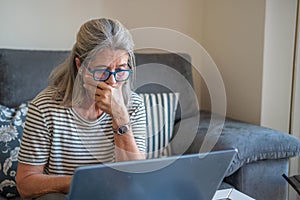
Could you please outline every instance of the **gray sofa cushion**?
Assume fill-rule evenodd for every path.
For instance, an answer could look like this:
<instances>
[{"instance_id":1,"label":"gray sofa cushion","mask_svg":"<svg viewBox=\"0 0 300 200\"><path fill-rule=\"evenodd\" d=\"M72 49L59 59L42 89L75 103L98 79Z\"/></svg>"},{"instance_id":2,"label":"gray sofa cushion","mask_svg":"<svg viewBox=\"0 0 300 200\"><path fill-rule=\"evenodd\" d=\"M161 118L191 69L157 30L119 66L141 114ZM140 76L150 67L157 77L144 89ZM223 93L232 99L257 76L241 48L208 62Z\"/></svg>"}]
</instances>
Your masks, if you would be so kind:
<instances>
[{"instance_id":1,"label":"gray sofa cushion","mask_svg":"<svg viewBox=\"0 0 300 200\"><path fill-rule=\"evenodd\" d=\"M247 163L252 163L260 160L273 159L279 159L292 157L300 155L300 140L290 134L268 128L247 123L227 118L226 118L222 132L213 150L216 150L232 148L237 148L238 152L227 174L230 175L237 171L242 166ZM200 118L200 124L196 138L188 151L190 153L199 151L199 148L207 132L211 117L211 113L206 111L201 111Z\"/></svg>"},{"instance_id":2,"label":"gray sofa cushion","mask_svg":"<svg viewBox=\"0 0 300 200\"><path fill-rule=\"evenodd\" d=\"M15 107L28 100L30 100L39 92L47 86L48 77L52 69L62 62L67 56L67 51L48 51L26 50L0 49L0 93L0 104L10 107Z\"/></svg>"}]
</instances>

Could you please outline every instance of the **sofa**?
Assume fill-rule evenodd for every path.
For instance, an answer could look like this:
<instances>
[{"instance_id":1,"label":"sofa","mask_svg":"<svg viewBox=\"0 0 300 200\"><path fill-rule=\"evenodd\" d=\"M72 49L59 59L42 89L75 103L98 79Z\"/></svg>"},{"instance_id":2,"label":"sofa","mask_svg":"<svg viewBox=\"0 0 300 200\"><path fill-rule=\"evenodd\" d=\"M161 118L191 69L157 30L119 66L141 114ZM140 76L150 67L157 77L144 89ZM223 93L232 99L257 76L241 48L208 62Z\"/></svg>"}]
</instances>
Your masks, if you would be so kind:
<instances>
[{"instance_id":1,"label":"sofa","mask_svg":"<svg viewBox=\"0 0 300 200\"><path fill-rule=\"evenodd\" d=\"M300 140L286 133L247 123L205 110L200 110L193 86L191 58L185 53L136 53L136 71L134 91L143 97L147 107L148 133L148 150L147 155L148 159L157 158L167 156L198 153L203 145L210 141L213 145L211 151L236 148L238 152L230 166L220 187L221 188L234 188L256 199L274 199L278 200L287 199L288 191L288 183L283 179L282 174L288 174L289 164L289 158L300 155ZM52 69L60 64L68 55L69 51L63 51L8 49L0 49L0 172L0 199L19 199L15 183L15 178L17 166L17 157L28 106L30 102L41 90L47 86L47 79ZM215 134L214 130L219 130L221 134ZM212 125L212 129L208 128Z\"/></svg>"}]
</instances>

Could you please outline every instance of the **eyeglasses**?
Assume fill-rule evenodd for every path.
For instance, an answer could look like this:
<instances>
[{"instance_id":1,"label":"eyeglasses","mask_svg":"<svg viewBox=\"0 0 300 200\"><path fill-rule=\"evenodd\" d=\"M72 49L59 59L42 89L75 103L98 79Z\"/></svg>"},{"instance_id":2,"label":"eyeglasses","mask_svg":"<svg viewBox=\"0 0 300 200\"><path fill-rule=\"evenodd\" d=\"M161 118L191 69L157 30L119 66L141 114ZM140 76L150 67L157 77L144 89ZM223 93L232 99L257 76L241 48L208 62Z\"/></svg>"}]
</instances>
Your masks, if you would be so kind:
<instances>
[{"instance_id":1,"label":"eyeglasses","mask_svg":"<svg viewBox=\"0 0 300 200\"><path fill-rule=\"evenodd\" d=\"M114 75L115 80L118 82L122 82L128 80L132 72L132 70L128 70L118 69L113 72L112 72L107 69L95 69L93 70L88 67L87 66L88 71L92 74L95 81L103 81L101 82L108 80L111 75Z\"/></svg>"}]
</instances>

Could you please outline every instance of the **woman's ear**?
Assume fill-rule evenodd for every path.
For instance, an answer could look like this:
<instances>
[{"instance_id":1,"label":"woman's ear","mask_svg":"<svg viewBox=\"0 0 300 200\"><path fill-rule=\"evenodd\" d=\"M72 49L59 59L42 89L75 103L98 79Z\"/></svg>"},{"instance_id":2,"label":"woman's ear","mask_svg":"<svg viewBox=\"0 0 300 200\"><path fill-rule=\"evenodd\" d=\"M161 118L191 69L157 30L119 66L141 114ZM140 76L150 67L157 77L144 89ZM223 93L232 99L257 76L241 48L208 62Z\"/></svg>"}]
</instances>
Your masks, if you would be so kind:
<instances>
[{"instance_id":1,"label":"woman's ear","mask_svg":"<svg viewBox=\"0 0 300 200\"><path fill-rule=\"evenodd\" d=\"M81 66L81 62L79 58L77 57L75 57L75 61L78 72Z\"/></svg>"}]
</instances>

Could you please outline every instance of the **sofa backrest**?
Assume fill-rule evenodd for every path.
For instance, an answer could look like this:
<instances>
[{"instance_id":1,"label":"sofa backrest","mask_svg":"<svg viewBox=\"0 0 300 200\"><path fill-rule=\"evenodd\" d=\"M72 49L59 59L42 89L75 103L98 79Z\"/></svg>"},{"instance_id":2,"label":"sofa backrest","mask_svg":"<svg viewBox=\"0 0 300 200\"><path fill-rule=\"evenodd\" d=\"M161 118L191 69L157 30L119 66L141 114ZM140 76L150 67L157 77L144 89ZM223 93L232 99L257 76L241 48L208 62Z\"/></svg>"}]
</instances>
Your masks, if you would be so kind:
<instances>
[{"instance_id":1,"label":"sofa backrest","mask_svg":"<svg viewBox=\"0 0 300 200\"><path fill-rule=\"evenodd\" d=\"M10 107L15 107L17 106L25 101L30 100L34 97L43 89L47 86L47 80L50 73L54 67L63 62L63 60L67 57L68 51L57 51L35 50L24 50L4 49L0 49L0 104Z\"/></svg>"},{"instance_id":2,"label":"sofa backrest","mask_svg":"<svg viewBox=\"0 0 300 200\"><path fill-rule=\"evenodd\" d=\"M191 59L189 55L181 53L176 54L174 53L155 53L153 54L136 54L137 71L136 82L135 80L136 86L135 91L139 93L151 93L174 92L179 93L179 102L177 110L176 109L175 123L184 118L190 117L198 114L198 102L194 90L193 85L192 70Z\"/></svg>"},{"instance_id":3,"label":"sofa backrest","mask_svg":"<svg viewBox=\"0 0 300 200\"><path fill-rule=\"evenodd\" d=\"M26 101L30 100L38 94L43 89L47 86L48 78L50 72L67 58L69 51L30 50L0 49L0 104L10 107L15 107ZM135 53L137 67L136 86L135 90L140 93L178 92L180 95L179 105L180 109L177 109L176 122L182 117L193 115L197 109L197 101L193 90L189 89L193 87L192 72L192 68L190 62L190 57L186 54L164 53Z\"/></svg>"}]
</instances>

